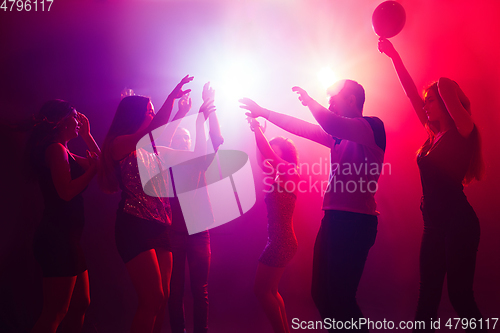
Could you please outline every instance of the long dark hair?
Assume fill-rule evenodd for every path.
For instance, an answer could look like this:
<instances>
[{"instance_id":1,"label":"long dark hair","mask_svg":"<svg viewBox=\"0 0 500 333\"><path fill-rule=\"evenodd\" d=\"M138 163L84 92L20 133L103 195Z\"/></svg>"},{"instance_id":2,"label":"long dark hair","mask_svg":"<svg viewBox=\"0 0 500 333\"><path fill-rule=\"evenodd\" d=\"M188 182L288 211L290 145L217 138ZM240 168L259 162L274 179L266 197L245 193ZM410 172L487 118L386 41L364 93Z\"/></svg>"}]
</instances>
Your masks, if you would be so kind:
<instances>
[{"instance_id":1,"label":"long dark hair","mask_svg":"<svg viewBox=\"0 0 500 333\"><path fill-rule=\"evenodd\" d=\"M468 138L471 142L473 148L472 155L468 169L462 181L464 185L471 183L474 179L481 180L484 172L484 164L482 154L480 132L475 124L473 129ZM431 147L435 139L436 134L440 131L439 122L435 121L427 121L425 127L429 135L428 140L421 146L417 152L417 155L425 154ZM442 110L447 110L446 106L440 95L437 82L433 82L428 87L424 89L423 95L426 96L429 91L433 91ZM463 105L469 114L471 114L470 102L466 101Z\"/></svg>"},{"instance_id":2,"label":"long dark hair","mask_svg":"<svg viewBox=\"0 0 500 333\"><path fill-rule=\"evenodd\" d=\"M119 190L119 186L117 177L115 173L115 164L111 154L111 145L114 139L119 136L133 134L138 130L144 121L147 110L147 106L150 101L149 98L142 96L129 96L122 99L119 104L109 130L105 138L101 158L101 166L98 177L99 184L104 192L109 193L113 193Z\"/></svg>"},{"instance_id":3,"label":"long dark hair","mask_svg":"<svg viewBox=\"0 0 500 333\"><path fill-rule=\"evenodd\" d=\"M39 148L53 141L61 131L64 120L76 109L68 102L63 100L55 99L46 102L38 112L34 115L32 131L27 144L28 152L31 164L34 165L40 161L43 161L42 157L37 155L43 153Z\"/></svg>"}]
</instances>

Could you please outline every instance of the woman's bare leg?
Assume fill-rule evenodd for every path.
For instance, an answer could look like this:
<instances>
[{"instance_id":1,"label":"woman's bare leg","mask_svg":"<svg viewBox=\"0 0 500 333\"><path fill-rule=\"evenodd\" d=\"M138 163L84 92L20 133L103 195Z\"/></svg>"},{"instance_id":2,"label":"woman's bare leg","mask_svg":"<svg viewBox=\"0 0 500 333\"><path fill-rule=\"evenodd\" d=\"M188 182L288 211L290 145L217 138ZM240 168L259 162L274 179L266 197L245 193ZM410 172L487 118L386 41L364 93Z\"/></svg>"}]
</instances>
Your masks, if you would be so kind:
<instances>
[{"instance_id":1,"label":"woman's bare leg","mask_svg":"<svg viewBox=\"0 0 500 333\"><path fill-rule=\"evenodd\" d=\"M152 249L141 253L130 261L126 263L126 267L138 296L138 307L132 323L131 333L151 333L153 329L155 321L161 306L164 301L164 297L161 278L161 274L155 250Z\"/></svg>"},{"instance_id":2,"label":"woman's bare leg","mask_svg":"<svg viewBox=\"0 0 500 333\"><path fill-rule=\"evenodd\" d=\"M163 287L164 299L162 303L155 322L153 330L153 333L160 333L165 316L165 312L169 294L170 294L170 281L172 270L172 252L162 249L156 249L156 254L161 274L162 286Z\"/></svg>"},{"instance_id":3,"label":"woman's bare leg","mask_svg":"<svg viewBox=\"0 0 500 333\"><path fill-rule=\"evenodd\" d=\"M259 263L258 266L255 280L254 291L269 320L270 320L272 326L275 333L285 333L289 332L288 324L283 300L278 292L278 285L284 270L284 268L280 268L272 267Z\"/></svg>"},{"instance_id":4,"label":"woman's bare leg","mask_svg":"<svg viewBox=\"0 0 500 333\"><path fill-rule=\"evenodd\" d=\"M68 311L59 326L59 333L74 333L81 332L82 329L86 311L90 303L89 282L88 271L86 271L77 276L75 285L74 286Z\"/></svg>"},{"instance_id":5,"label":"woman's bare leg","mask_svg":"<svg viewBox=\"0 0 500 333\"><path fill-rule=\"evenodd\" d=\"M59 325L68 311L71 298L77 277L73 276L74 277L50 277L44 278L42 283L43 293L43 304L42 313L30 333L55 333Z\"/></svg>"}]
</instances>

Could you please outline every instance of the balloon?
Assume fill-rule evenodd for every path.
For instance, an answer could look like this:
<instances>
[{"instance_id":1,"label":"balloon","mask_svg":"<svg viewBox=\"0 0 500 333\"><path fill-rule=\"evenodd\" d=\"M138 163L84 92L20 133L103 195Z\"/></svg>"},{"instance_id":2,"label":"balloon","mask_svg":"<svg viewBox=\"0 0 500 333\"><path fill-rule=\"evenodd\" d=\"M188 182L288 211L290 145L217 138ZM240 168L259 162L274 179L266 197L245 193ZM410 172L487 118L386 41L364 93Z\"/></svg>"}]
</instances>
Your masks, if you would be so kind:
<instances>
[{"instance_id":1,"label":"balloon","mask_svg":"<svg viewBox=\"0 0 500 333\"><path fill-rule=\"evenodd\" d=\"M378 5L374 11L372 17L372 23L375 33L379 36L383 38L390 38L396 36L403 28L405 24L406 18L405 10L402 5L395 1L386 1Z\"/></svg>"}]
</instances>

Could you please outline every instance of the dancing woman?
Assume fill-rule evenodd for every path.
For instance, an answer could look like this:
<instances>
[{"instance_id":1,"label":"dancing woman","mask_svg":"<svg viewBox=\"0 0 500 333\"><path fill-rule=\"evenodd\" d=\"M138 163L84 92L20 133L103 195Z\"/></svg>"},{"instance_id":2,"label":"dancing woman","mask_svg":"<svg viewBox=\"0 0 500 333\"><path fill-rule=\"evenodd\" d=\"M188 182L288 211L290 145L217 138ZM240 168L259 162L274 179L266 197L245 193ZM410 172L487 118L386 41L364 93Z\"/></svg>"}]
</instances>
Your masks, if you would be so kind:
<instances>
[{"instance_id":1,"label":"dancing woman","mask_svg":"<svg viewBox=\"0 0 500 333\"><path fill-rule=\"evenodd\" d=\"M183 170L176 175L183 178L182 182L196 188L197 199L181 208L181 204L177 196L169 198L172 211L172 221L170 237L172 251L173 265L170 286L171 293L168 302L168 307L171 329L172 333L185 333L185 314L184 310L185 272L186 260L189 267L189 276L193 306L193 333L208 333L209 296L208 291L208 282L211 258L210 237L208 229L191 235L185 221L183 210L189 209L190 204L197 204L202 197L209 202L208 193L206 189L206 179L205 172L213 161L215 154L208 154L205 160L201 163L194 163L182 166ZM179 101L179 108L166 135L166 142L171 141L170 147L179 150L191 150L191 136L189 130L176 126L181 122L175 121L184 118L191 108L191 99L185 94ZM213 148L216 153L223 141L215 109L209 115L210 137ZM208 83L203 86L202 98L204 102L214 101L215 92ZM204 213L203 221L195 221L202 224L206 221L213 223L213 215L210 210L192 207ZM197 133L197 137L203 134Z\"/></svg>"},{"instance_id":2,"label":"dancing woman","mask_svg":"<svg viewBox=\"0 0 500 333\"><path fill-rule=\"evenodd\" d=\"M298 184L300 177L297 170L298 159L296 147L291 141L282 137L276 137L269 142L264 135L258 121L253 118L249 118L250 126L255 135L257 146L263 160L261 165L266 176L275 180L265 189L266 193L265 201L268 213L268 240L266 246L259 259L255 280L254 291L268 318L275 333L290 332L283 300L278 291L278 285L286 265L293 257L297 250L297 242L293 228L293 214L295 206Z\"/></svg>"},{"instance_id":3,"label":"dancing woman","mask_svg":"<svg viewBox=\"0 0 500 333\"><path fill-rule=\"evenodd\" d=\"M447 280L450 302L460 318L466 318L478 322L476 329L466 329L467 332L485 332L484 326L478 324L482 317L473 296L473 284L476 256L480 235L479 221L463 191L463 186L481 177L482 164L479 132L471 116L470 102L457 83L447 78L442 78L425 89L423 99L419 94L415 84L394 47L387 39L381 39L378 46L380 51L390 57L404 90L417 114L418 118L430 136L418 151L417 162L420 171L423 194L421 205L424 222L424 229L420 253L420 290L416 316L416 320L425 320L426 329L421 331L434 332L428 322L432 319L436 320L445 276Z\"/></svg>"},{"instance_id":4,"label":"dancing woman","mask_svg":"<svg viewBox=\"0 0 500 333\"><path fill-rule=\"evenodd\" d=\"M117 249L124 262L138 296L138 307L132 322L131 333L160 332L169 291L170 276L172 268L172 258L168 234L168 226L171 222L170 206L167 197L164 173L161 167L162 163L172 164L172 161L192 158L197 154L203 154L205 143L200 144L197 136L195 152L181 151L153 145L151 131L167 123L171 113L174 101L191 90L182 91L183 86L194 78L186 75L170 94L156 115L150 99L142 96L128 96L121 101L104 142L102 159L103 165L99 180L104 191L112 193L121 189L122 196L117 213L115 232ZM147 195L142 186L139 169L144 167L153 176L146 186ZM214 107L208 103L204 103L200 109L200 113ZM200 115L197 120L197 126L203 126L205 115ZM143 148L147 143L153 151ZM150 134L151 141L143 138Z\"/></svg>"},{"instance_id":5,"label":"dancing woman","mask_svg":"<svg viewBox=\"0 0 500 333\"><path fill-rule=\"evenodd\" d=\"M37 175L45 205L42 220L36 231L33 246L35 257L42 267L43 277L43 305L42 312L31 333L54 332L58 329L62 332L81 332L85 314L90 301L88 273L80 240L84 225L84 205L82 193L97 172L100 151L91 134L88 119L67 102L62 100L51 100L44 105L36 116L36 124L29 140L30 159ZM89 148L86 159L71 153L67 147L67 143L80 135Z\"/></svg>"}]
</instances>

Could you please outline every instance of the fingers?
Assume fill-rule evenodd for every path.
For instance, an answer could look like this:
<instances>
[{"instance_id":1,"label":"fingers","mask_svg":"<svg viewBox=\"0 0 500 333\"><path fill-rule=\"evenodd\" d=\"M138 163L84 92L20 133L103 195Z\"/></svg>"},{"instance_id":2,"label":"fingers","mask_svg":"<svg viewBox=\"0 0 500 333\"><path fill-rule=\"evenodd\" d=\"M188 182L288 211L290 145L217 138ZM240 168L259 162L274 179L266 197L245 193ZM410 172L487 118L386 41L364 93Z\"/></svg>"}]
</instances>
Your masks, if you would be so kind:
<instances>
[{"instance_id":1,"label":"fingers","mask_svg":"<svg viewBox=\"0 0 500 333\"><path fill-rule=\"evenodd\" d=\"M293 91L299 94L299 102L300 100L303 106L308 106L308 102L312 99L310 97L305 90L297 86L293 86L295 87L292 87L292 91Z\"/></svg>"},{"instance_id":2,"label":"fingers","mask_svg":"<svg viewBox=\"0 0 500 333\"><path fill-rule=\"evenodd\" d=\"M254 104L256 103L252 100L248 98L243 98L239 100L240 103L247 104Z\"/></svg>"},{"instance_id":3,"label":"fingers","mask_svg":"<svg viewBox=\"0 0 500 333\"><path fill-rule=\"evenodd\" d=\"M260 125L260 124L256 119L249 116L249 117L246 118L248 123L249 123L250 127L251 130L254 131L261 126Z\"/></svg>"},{"instance_id":4,"label":"fingers","mask_svg":"<svg viewBox=\"0 0 500 333\"><path fill-rule=\"evenodd\" d=\"M194 76L191 76L191 77L188 75L187 75L181 80L181 84L185 84L191 82L194 78Z\"/></svg>"},{"instance_id":5,"label":"fingers","mask_svg":"<svg viewBox=\"0 0 500 333\"><path fill-rule=\"evenodd\" d=\"M394 47L390 41L388 39L384 38L379 38L378 47L379 52L389 55L388 53L393 53L394 49Z\"/></svg>"},{"instance_id":6,"label":"fingers","mask_svg":"<svg viewBox=\"0 0 500 333\"><path fill-rule=\"evenodd\" d=\"M216 111L216 108L212 101L207 101L206 103L205 101L201 107L199 112L204 114L205 120L208 119L208 118L211 113Z\"/></svg>"},{"instance_id":7,"label":"fingers","mask_svg":"<svg viewBox=\"0 0 500 333\"><path fill-rule=\"evenodd\" d=\"M214 100L215 96L215 90L211 87L210 86L210 82L208 82L203 86L202 98L204 101L209 100L209 99Z\"/></svg>"},{"instance_id":8,"label":"fingers","mask_svg":"<svg viewBox=\"0 0 500 333\"><path fill-rule=\"evenodd\" d=\"M77 111L77 120L81 123L88 123L88 118L83 114Z\"/></svg>"}]
</instances>

